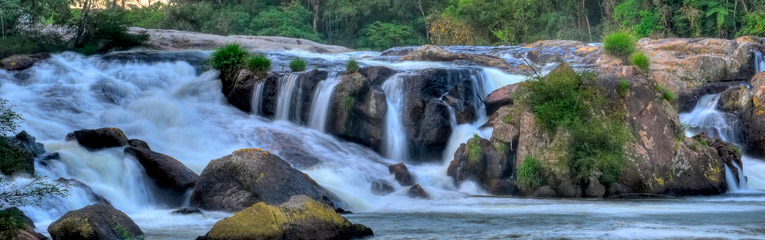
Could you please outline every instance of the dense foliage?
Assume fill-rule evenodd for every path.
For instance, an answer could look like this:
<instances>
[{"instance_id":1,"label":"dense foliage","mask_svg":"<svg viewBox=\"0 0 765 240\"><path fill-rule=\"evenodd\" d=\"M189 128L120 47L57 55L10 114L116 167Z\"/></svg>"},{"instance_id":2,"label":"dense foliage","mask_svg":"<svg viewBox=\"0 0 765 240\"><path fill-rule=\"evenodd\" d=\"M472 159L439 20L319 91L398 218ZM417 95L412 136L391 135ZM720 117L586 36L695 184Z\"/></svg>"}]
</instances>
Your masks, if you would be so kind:
<instances>
[{"instance_id":1,"label":"dense foliage","mask_svg":"<svg viewBox=\"0 0 765 240\"><path fill-rule=\"evenodd\" d=\"M270 69L272 64L270 59L269 59L264 55L254 55L247 60L246 65L247 69L248 69L257 75L261 76L265 76Z\"/></svg>"},{"instance_id":2,"label":"dense foliage","mask_svg":"<svg viewBox=\"0 0 765 240\"><path fill-rule=\"evenodd\" d=\"M247 58L249 54L246 50L237 44L230 44L218 49L214 52L209 60L208 64L214 69L218 70L222 72L228 72L233 70L240 66L244 63Z\"/></svg>"},{"instance_id":3,"label":"dense foliage","mask_svg":"<svg viewBox=\"0 0 765 240\"><path fill-rule=\"evenodd\" d=\"M542 165L539 160L531 156L527 156L517 170L517 181L519 186L525 191L530 192L541 186L544 181L543 173L543 169Z\"/></svg>"}]
</instances>

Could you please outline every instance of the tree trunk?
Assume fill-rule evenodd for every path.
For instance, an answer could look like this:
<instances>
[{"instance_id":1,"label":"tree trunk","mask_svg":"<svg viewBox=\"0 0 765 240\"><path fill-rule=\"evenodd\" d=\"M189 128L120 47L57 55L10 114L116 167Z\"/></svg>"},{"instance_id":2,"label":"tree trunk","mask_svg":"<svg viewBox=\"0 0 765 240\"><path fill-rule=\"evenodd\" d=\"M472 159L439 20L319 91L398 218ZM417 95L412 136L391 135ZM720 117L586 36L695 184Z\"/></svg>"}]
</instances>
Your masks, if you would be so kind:
<instances>
[{"instance_id":1,"label":"tree trunk","mask_svg":"<svg viewBox=\"0 0 765 240\"><path fill-rule=\"evenodd\" d=\"M422 16L426 23L425 26L425 30L427 41L430 41L429 28L424 10L424 6L423 5L422 0L414 0L414 2L417 7L420 11L422 15Z\"/></svg>"},{"instance_id":2,"label":"tree trunk","mask_svg":"<svg viewBox=\"0 0 765 240\"><path fill-rule=\"evenodd\" d=\"M593 41L592 38L592 33L588 16L586 8L585 3L586 0L582 0L582 8L583 14L585 18L586 23L588 32L588 36L591 43Z\"/></svg>"},{"instance_id":3,"label":"tree trunk","mask_svg":"<svg viewBox=\"0 0 765 240\"><path fill-rule=\"evenodd\" d=\"M85 0L82 11L81 19L76 32L75 44L75 47L83 47L85 44L85 30L86 20L89 14L89 11L91 7L91 1L93 0Z\"/></svg>"},{"instance_id":4,"label":"tree trunk","mask_svg":"<svg viewBox=\"0 0 765 240\"><path fill-rule=\"evenodd\" d=\"M314 13L313 17L313 21L312 25L314 30L318 32L318 25L320 5L320 0L310 0L310 1L313 6Z\"/></svg>"},{"instance_id":5,"label":"tree trunk","mask_svg":"<svg viewBox=\"0 0 765 240\"><path fill-rule=\"evenodd\" d=\"M124 8L125 10L125 0L122 0L121 6L123 10Z\"/></svg>"}]
</instances>

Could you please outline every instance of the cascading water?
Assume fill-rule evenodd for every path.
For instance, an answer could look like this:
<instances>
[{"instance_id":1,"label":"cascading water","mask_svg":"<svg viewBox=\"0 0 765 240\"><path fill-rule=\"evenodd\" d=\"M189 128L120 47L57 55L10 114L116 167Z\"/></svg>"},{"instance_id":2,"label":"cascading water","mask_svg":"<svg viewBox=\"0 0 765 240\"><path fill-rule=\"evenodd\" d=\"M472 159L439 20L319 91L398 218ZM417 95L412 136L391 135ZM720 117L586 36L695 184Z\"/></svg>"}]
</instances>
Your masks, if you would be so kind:
<instances>
[{"instance_id":1,"label":"cascading water","mask_svg":"<svg viewBox=\"0 0 765 240\"><path fill-rule=\"evenodd\" d=\"M264 89L265 81L261 81L257 83L256 83L253 90L252 101L251 105L252 109L253 114L259 114L261 111L261 104L263 97L263 93Z\"/></svg>"},{"instance_id":2,"label":"cascading water","mask_svg":"<svg viewBox=\"0 0 765 240\"><path fill-rule=\"evenodd\" d=\"M406 134L401 119L401 115L403 114L404 100L404 91L403 86L404 80L401 74L396 74L385 81L382 87L386 96L387 106L387 110L385 120L384 147L384 156L395 161L400 161L405 162L409 160L409 155L408 142L406 138Z\"/></svg>"},{"instance_id":3,"label":"cascading water","mask_svg":"<svg viewBox=\"0 0 765 240\"><path fill-rule=\"evenodd\" d=\"M299 93L303 90L299 88L303 73L290 73L280 79L277 98L276 115L276 120L290 121L293 114L293 104L300 101L294 99L302 95Z\"/></svg>"},{"instance_id":4,"label":"cascading water","mask_svg":"<svg viewBox=\"0 0 765 240\"><path fill-rule=\"evenodd\" d=\"M758 51L755 51L755 60L754 62L756 73L759 73L765 71L765 58L764 58L762 53Z\"/></svg>"},{"instance_id":5,"label":"cascading water","mask_svg":"<svg viewBox=\"0 0 765 240\"><path fill-rule=\"evenodd\" d=\"M315 93L314 92L308 124L310 128L317 130L321 132L326 132L326 127L330 114L332 97L335 91L335 87L339 84L342 79L337 73L333 73L327 79L322 81L317 85Z\"/></svg>"}]
</instances>

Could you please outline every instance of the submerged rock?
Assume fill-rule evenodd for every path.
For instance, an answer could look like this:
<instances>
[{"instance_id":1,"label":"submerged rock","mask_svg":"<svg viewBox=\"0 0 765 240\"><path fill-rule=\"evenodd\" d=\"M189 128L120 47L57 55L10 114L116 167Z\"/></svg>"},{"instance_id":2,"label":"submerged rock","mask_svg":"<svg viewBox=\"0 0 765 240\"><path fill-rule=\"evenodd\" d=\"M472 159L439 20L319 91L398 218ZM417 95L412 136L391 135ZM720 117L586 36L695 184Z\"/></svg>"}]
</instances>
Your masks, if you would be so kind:
<instances>
[{"instance_id":1,"label":"submerged rock","mask_svg":"<svg viewBox=\"0 0 765 240\"><path fill-rule=\"evenodd\" d=\"M109 205L101 204L94 204L78 210L70 211L49 226L48 230L53 240L101 240L124 239L142 239L144 234L138 226L124 213L116 209Z\"/></svg>"},{"instance_id":2,"label":"submerged rock","mask_svg":"<svg viewBox=\"0 0 765 240\"><path fill-rule=\"evenodd\" d=\"M378 180L373 181L371 185L371 192L376 195L381 196L387 195L393 192L394 188L386 181L382 179L378 179Z\"/></svg>"},{"instance_id":3,"label":"submerged rock","mask_svg":"<svg viewBox=\"0 0 765 240\"><path fill-rule=\"evenodd\" d=\"M194 187L199 177L198 175L179 161L169 156L143 148L127 147L123 152L136 158L146 171L147 175L153 179L159 187L166 191L161 197L171 205L180 205L184 199L183 196L188 190Z\"/></svg>"},{"instance_id":4,"label":"submerged rock","mask_svg":"<svg viewBox=\"0 0 765 240\"><path fill-rule=\"evenodd\" d=\"M409 188L408 192L407 190L407 195L412 198L427 199L431 198L430 197L428 193L418 184L415 185Z\"/></svg>"},{"instance_id":5,"label":"submerged rock","mask_svg":"<svg viewBox=\"0 0 765 240\"><path fill-rule=\"evenodd\" d=\"M128 145L128 139L123 132L123 131L117 128L102 128L98 129L83 129L69 133L66 137L67 142L75 140L81 145L90 151L97 151L106 148L115 147L119 147Z\"/></svg>"},{"instance_id":6,"label":"submerged rock","mask_svg":"<svg viewBox=\"0 0 765 240\"><path fill-rule=\"evenodd\" d=\"M444 62L465 61L477 65L496 68L504 70L512 71L515 67L510 64L506 61L500 58L483 54L457 53L450 52L438 46L429 45L425 45L400 58L400 61L435 61Z\"/></svg>"},{"instance_id":7,"label":"submerged rock","mask_svg":"<svg viewBox=\"0 0 765 240\"><path fill-rule=\"evenodd\" d=\"M15 207L0 210L0 227L0 238L4 239L23 240L41 240L48 239L43 235L35 231L35 223L28 217L24 215L22 211ZM14 226L14 223L18 223L19 225Z\"/></svg>"},{"instance_id":8,"label":"submerged rock","mask_svg":"<svg viewBox=\"0 0 765 240\"><path fill-rule=\"evenodd\" d=\"M36 142L35 138L24 131L22 131L14 137L0 137L0 172L5 175L12 175L21 173L34 174L34 159L46 152L43 145Z\"/></svg>"},{"instance_id":9,"label":"submerged rock","mask_svg":"<svg viewBox=\"0 0 765 240\"><path fill-rule=\"evenodd\" d=\"M197 239L202 240L268 239L314 239L319 240L328 239L351 239L373 235L372 230L360 224L353 224L339 214L330 206L303 195L292 196L287 202L278 206L270 205L260 202L216 223L206 235Z\"/></svg>"},{"instance_id":10,"label":"submerged rock","mask_svg":"<svg viewBox=\"0 0 765 240\"><path fill-rule=\"evenodd\" d=\"M131 139L128 141L128 145L131 147L148 150L151 150L150 146L145 141L138 139Z\"/></svg>"},{"instance_id":11,"label":"submerged rock","mask_svg":"<svg viewBox=\"0 0 765 240\"><path fill-rule=\"evenodd\" d=\"M408 169L404 163L400 163L392 165L388 166L389 172L390 174L394 174L396 181L402 186L412 186L414 183L414 179L411 175Z\"/></svg>"},{"instance_id":12,"label":"submerged rock","mask_svg":"<svg viewBox=\"0 0 765 240\"><path fill-rule=\"evenodd\" d=\"M195 214L203 214L201 210L197 208L181 208L176 210L175 210L171 213L174 214L184 215Z\"/></svg>"},{"instance_id":13,"label":"submerged rock","mask_svg":"<svg viewBox=\"0 0 765 240\"><path fill-rule=\"evenodd\" d=\"M255 203L262 202L269 204L280 204L286 202L294 195L305 195L327 204L333 205L332 195L307 175L293 168L286 162L277 156L268 152L257 149L242 149L216 160L212 160L203 171L192 193L192 205L207 210L239 211Z\"/></svg>"}]
</instances>

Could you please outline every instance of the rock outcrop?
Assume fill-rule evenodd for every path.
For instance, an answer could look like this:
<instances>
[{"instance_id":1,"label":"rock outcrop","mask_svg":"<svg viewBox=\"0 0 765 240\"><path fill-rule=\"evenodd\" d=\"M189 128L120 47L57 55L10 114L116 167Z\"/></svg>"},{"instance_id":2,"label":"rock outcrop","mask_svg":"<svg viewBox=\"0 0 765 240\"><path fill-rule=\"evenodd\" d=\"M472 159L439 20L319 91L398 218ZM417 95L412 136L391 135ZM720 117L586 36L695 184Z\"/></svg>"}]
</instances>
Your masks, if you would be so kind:
<instances>
[{"instance_id":1,"label":"rock outcrop","mask_svg":"<svg viewBox=\"0 0 765 240\"><path fill-rule=\"evenodd\" d=\"M35 141L35 138L24 131L22 131L14 137L0 137L0 172L5 175L11 175L23 173L30 174L34 174L34 159L46 152L43 145Z\"/></svg>"},{"instance_id":2,"label":"rock outcrop","mask_svg":"<svg viewBox=\"0 0 765 240\"><path fill-rule=\"evenodd\" d=\"M138 239L143 238L143 233L139 227L124 213L108 205L102 204L94 204L78 210L70 211L49 226L48 230L53 240L100 240L123 239Z\"/></svg>"},{"instance_id":3,"label":"rock outcrop","mask_svg":"<svg viewBox=\"0 0 765 240\"><path fill-rule=\"evenodd\" d=\"M128 145L128 139L123 132L123 131L117 128L101 128L99 129L83 129L69 133L66 137L66 141L73 141L75 140L81 145L90 151L97 151L106 148L119 147Z\"/></svg>"},{"instance_id":4,"label":"rock outcrop","mask_svg":"<svg viewBox=\"0 0 765 240\"><path fill-rule=\"evenodd\" d=\"M51 57L51 55L46 53L40 53L36 54L31 54L13 55L6 58L0 60L0 69L11 71L19 71L27 69L31 67L36 63L40 61L45 60Z\"/></svg>"},{"instance_id":5,"label":"rock outcrop","mask_svg":"<svg viewBox=\"0 0 765 240\"><path fill-rule=\"evenodd\" d=\"M0 210L0 227L0 239L27 240L43 240L48 238L36 231L34 222L29 217L25 216L23 212L15 207Z\"/></svg>"},{"instance_id":6,"label":"rock outcrop","mask_svg":"<svg viewBox=\"0 0 765 240\"><path fill-rule=\"evenodd\" d=\"M379 68L374 69L364 68L359 72L363 72L343 76L342 80L336 87L331 101L332 117L332 124L328 127L331 133L344 139L351 141L379 150L383 139L384 121L387 108L387 101L386 96L381 88L381 84L385 81L384 77L390 74L393 70L387 69L382 70ZM389 74L378 74L384 71ZM361 74L365 73L369 75Z\"/></svg>"},{"instance_id":7,"label":"rock outcrop","mask_svg":"<svg viewBox=\"0 0 765 240\"><path fill-rule=\"evenodd\" d=\"M232 76L221 75L222 88L222 92L231 104L241 110L247 112L253 111L252 105L253 91L256 83L263 81L278 81L279 76L271 73L266 76L259 76L246 69L242 69Z\"/></svg>"},{"instance_id":8,"label":"rock outcrop","mask_svg":"<svg viewBox=\"0 0 765 240\"><path fill-rule=\"evenodd\" d=\"M238 212L232 216L217 222L207 234L197 239L204 240L264 239L314 239L318 240L327 239L352 239L373 235L372 230L360 224L353 224L339 214L330 206L303 195L292 196L287 202L278 206L270 205L260 202Z\"/></svg>"},{"instance_id":9,"label":"rock outcrop","mask_svg":"<svg viewBox=\"0 0 765 240\"><path fill-rule=\"evenodd\" d=\"M400 58L399 61L432 61L447 62L464 61L476 65L496 68L504 70L512 71L515 67L510 64L506 61L500 58L488 55L481 54L461 53L454 53L437 46L429 45L425 45Z\"/></svg>"},{"instance_id":10,"label":"rock outcrop","mask_svg":"<svg viewBox=\"0 0 765 240\"><path fill-rule=\"evenodd\" d=\"M514 168L513 163L508 146L504 146L500 143L494 144L488 140L476 136L472 138L465 144L461 144L454 155L454 160L450 163L447 174L458 182L469 180L481 183L483 188L494 194L514 194L513 183L510 179L514 172Z\"/></svg>"},{"instance_id":11,"label":"rock outcrop","mask_svg":"<svg viewBox=\"0 0 765 240\"><path fill-rule=\"evenodd\" d=\"M261 201L267 204L280 204L288 201L292 195L305 195L332 206L333 202L331 194L320 186L307 175L293 168L289 164L273 154L257 149L242 149L216 160L212 160L203 171L192 193L192 205L207 210L239 211Z\"/></svg>"},{"instance_id":12,"label":"rock outcrop","mask_svg":"<svg viewBox=\"0 0 765 240\"><path fill-rule=\"evenodd\" d=\"M146 172L163 191L160 197L168 204L172 206L179 206L184 201L183 196L187 191L194 187L199 177L199 176L179 161L169 156L149 150L145 148L128 147L123 151L128 155L133 156L142 165Z\"/></svg>"},{"instance_id":13,"label":"rock outcrop","mask_svg":"<svg viewBox=\"0 0 765 240\"><path fill-rule=\"evenodd\" d=\"M722 93L718 105L718 109L738 115L740 122L743 146L746 153L755 157L760 157L765 156L765 127L765 72L755 75L751 80L749 89L743 86L739 87L733 87Z\"/></svg>"}]
</instances>

